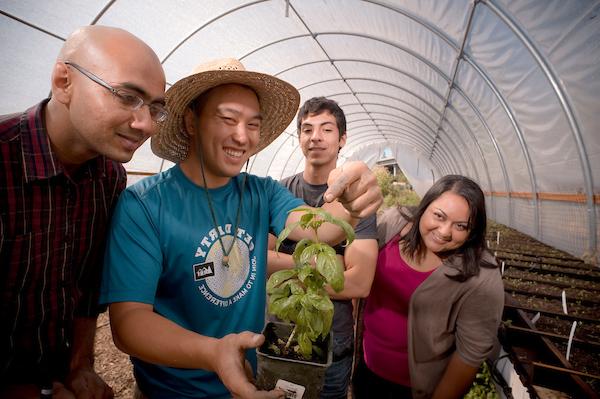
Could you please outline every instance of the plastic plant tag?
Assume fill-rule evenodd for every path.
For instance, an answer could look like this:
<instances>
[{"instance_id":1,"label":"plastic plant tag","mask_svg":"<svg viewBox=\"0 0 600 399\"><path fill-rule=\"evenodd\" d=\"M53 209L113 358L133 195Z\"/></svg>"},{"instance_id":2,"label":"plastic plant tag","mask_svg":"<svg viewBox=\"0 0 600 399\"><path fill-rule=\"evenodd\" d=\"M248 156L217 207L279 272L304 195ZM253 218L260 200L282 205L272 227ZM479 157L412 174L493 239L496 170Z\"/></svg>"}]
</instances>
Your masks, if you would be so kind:
<instances>
[{"instance_id":1,"label":"plastic plant tag","mask_svg":"<svg viewBox=\"0 0 600 399\"><path fill-rule=\"evenodd\" d=\"M500 236L500 232L498 231L497 230L496 240L496 244L499 245Z\"/></svg>"},{"instance_id":2,"label":"plastic plant tag","mask_svg":"<svg viewBox=\"0 0 600 399\"><path fill-rule=\"evenodd\" d=\"M564 314L568 314L567 309L566 294L564 290L562 292L562 305Z\"/></svg>"},{"instance_id":3,"label":"plastic plant tag","mask_svg":"<svg viewBox=\"0 0 600 399\"><path fill-rule=\"evenodd\" d=\"M567 348L566 356L566 360L568 361L570 357L571 347L575 331L577 325L577 321L573 321L573 323L570 331L568 343Z\"/></svg>"},{"instance_id":4,"label":"plastic plant tag","mask_svg":"<svg viewBox=\"0 0 600 399\"><path fill-rule=\"evenodd\" d=\"M285 380L279 379L276 384L275 388L281 390L285 392L285 399L301 399L303 396L305 391L305 387Z\"/></svg>"}]
</instances>

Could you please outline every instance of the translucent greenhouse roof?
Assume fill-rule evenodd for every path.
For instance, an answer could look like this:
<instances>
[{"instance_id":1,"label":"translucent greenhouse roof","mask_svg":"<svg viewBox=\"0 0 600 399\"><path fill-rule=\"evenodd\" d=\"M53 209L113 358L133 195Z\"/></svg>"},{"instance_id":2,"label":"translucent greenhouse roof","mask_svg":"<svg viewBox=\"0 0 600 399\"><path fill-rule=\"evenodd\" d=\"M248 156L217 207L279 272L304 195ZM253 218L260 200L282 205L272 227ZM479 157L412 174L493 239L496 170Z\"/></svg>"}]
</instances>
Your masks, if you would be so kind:
<instances>
[{"instance_id":1,"label":"translucent greenhouse roof","mask_svg":"<svg viewBox=\"0 0 600 399\"><path fill-rule=\"evenodd\" d=\"M0 114L22 111L48 95L51 67L66 37L79 26L95 24L123 27L148 43L161 58L169 85L188 74L196 64L213 58L232 57L240 59L248 69L273 74L298 87L303 100L322 95L339 101L348 118L348 140L339 160L360 159L371 165L390 153L421 195L440 176L454 172L474 178L486 192L489 217L575 255L597 257L599 248L600 149L600 1L582 0L437 0L280 0L144 1L140 0L80 1L0 0L0 33L2 40ZM303 164L294 125L290 125L284 134L251 160L251 173L279 178L301 171ZM171 166L152 154L148 141L126 166L131 182Z\"/></svg>"}]
</instances>

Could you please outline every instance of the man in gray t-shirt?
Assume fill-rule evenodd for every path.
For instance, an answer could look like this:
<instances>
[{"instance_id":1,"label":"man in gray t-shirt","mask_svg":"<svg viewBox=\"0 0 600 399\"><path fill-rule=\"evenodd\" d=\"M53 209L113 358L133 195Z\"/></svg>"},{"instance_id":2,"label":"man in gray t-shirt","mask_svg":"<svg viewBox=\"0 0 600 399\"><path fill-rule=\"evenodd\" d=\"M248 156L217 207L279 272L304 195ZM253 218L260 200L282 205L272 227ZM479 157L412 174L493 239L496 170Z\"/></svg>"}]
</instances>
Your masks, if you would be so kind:
<instances>
[{"instance_id":1,"label":"man in gray t-shirt","mask_svg":"<svg viewBox=\"0 0 600 399\"><path fill-rule=\"evenodd\" d=\"M340 245L335 247L337 254L343 258L345 282L344 290L338 293L328 289L334 304L333 332L334 340L334 362L326 373L324 386L321 393L321 399L346 399L351 372L354 341L353 308L352 299L368 296L375 271L378 250L376 238L376 219L373 215L360 221L356 228L356 240L349 246L345 248ZM317 207L323 204L323 195L327 189L327 179L330 171L336 168L338 153L346 142L346 122L344 113L335 101L321 97L309 99L300 109L297 118L297 126L300 145L305 157L305 170L299 174L283 179L280 183L310 206ZM296 243L287 239L280 247L280 254L273 251L275 239L271 236L268 260L268 273L295 267L291 255Z\"/></svg>"}]
</instances>

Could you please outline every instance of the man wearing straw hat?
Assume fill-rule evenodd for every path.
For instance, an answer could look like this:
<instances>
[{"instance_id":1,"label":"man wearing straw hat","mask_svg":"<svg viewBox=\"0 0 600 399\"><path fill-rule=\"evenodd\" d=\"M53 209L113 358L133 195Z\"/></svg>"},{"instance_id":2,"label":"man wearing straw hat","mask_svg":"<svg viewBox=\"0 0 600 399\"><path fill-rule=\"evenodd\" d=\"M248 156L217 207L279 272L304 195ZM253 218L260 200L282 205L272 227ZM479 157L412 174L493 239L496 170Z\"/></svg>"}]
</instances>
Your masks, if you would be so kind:
<instances>
[{"instance_id":1,"label":"man wearing straw hat","mask_svg":"<svg viewBox=\"0 0 600 399\"><path fill-rule=\"evenodd\" d=\"M165 118L165 77L159 59L150 47L132 34L121 29L102 26L87 26L77 30L67 38L53 66L51 81L51 97L21 113L0 117L0 325L0 397L5 398L108 398L113 396L112 390L94 371L94 340L98 311L99 282L106 234L110 218L118 197L126 184L125 170L121 164L130 160L135 150L156 131L156 122Z\"/></svg>"},{"instance_id":2,"label":"man wearing straw hat","mask_svg":"<svg viewBox=\"0 0 600 399\"><path fill-rule=\"evenodd\" d=\"M225 59L198 66L193 74L175 83L167 92L168 118L152 141L152 149L157 155L177 163L173 168L141 181L124 192L115 211L106 256L101 302L110 304L111 324L116 345L131 356L140 392L150 398L230 398L273 398L283 396L281 391L258 391L248 380L256 361L254 349L265 340L259 333L264 325L267 240L269 231L277 234L288 224L299 219L298 213L287 213L303 203L273 180L240 172L250 157L271 143L291 123L299 103L299 94L294 87L270 75L249 71L237 60ZM324 208L355 225L359 219L375 212L383 200L375 178L363 162L355 162L331 173ZM318 236L323 240L336 243L342 240L342 231L326 224ZM291 234L296 241L309 233L300 229Z\"/></svg>"}]
</instances>

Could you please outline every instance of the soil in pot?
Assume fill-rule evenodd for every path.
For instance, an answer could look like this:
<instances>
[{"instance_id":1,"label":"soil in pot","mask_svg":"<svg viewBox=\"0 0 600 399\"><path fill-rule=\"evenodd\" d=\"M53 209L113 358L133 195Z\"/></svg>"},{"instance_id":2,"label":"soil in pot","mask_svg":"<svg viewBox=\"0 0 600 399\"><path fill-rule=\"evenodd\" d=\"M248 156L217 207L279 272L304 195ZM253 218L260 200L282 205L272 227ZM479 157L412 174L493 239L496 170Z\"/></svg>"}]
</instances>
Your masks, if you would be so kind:
<instances>
[{"instance_id":1,"label":"soil in pot","mask_svg":"<svg viewBox=\"0 0 600 399\"><path fill-rule=\"evenodd\" d=\"M293 329L293 325L279 322L268 322L264 329L265 341L261 347L257 349L258 364L257 375L257 388L264 390L271 390L278 387L287 392L287 398L318 399L322 388L326 370L332 364L332 338L331 333L324 342L316 342L324 355L315 359L307 360L292 350L288 351L287 355L279 355L270 347L272 343L278 346L286 342Z\"/></svg>"}]
</instances>

